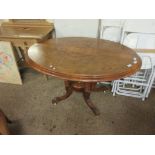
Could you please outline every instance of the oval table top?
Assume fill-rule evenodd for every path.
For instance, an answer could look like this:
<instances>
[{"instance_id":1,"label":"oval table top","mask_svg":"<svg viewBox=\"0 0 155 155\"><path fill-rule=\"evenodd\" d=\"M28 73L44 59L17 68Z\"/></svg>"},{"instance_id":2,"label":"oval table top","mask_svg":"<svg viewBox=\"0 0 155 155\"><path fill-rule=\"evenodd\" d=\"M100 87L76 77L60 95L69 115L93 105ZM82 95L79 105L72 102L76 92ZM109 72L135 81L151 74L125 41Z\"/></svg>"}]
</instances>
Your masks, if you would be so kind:
<instances>
[{"instance_id":1,"label":"oval table top","mask_svg":"<svg viewBox=\"0 0 155 155\"><path fill-rule=\"evenodd\" d=\"M90 82L109 81L119 79L133 74L140 69L141 65L141 60L139 56L135 52L135 51L125 46L118 43L113 42L100 39L80 37L65 37L67 38L51 39L42 43L37 43L31 46L28 51L26 56L27 62L31 67L45 74L57 77L65 80L76 81Z\"/></svg>"}]
</instances>

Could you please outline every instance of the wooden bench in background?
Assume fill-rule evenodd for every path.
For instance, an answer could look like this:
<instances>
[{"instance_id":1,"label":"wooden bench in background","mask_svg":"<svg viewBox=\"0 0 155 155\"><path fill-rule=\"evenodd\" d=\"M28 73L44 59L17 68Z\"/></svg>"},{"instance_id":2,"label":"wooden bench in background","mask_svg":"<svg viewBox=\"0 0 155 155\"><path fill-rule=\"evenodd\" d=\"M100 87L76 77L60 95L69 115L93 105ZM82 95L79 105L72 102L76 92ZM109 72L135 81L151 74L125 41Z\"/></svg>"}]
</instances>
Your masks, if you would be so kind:
<instances>
[{"instance_id":1,"label":"wooden bench in background","mask_svg":"<svg viewBox=\"0 0 155 155\"><path fill-rule=\"evenodd\" d=\"M0 29L0 41L10 41L15 48L17 52L16 51L17 63L19 60L23 60L24 62L24 54L31 45L38 42L42 42L50 38L52 38L52 34L54 31L54 24L52 23L50 23L45 20L40 20L26 19L22 20L10 20L9 22L5 22L1 24Z\"/></svg>"}]
</instances>

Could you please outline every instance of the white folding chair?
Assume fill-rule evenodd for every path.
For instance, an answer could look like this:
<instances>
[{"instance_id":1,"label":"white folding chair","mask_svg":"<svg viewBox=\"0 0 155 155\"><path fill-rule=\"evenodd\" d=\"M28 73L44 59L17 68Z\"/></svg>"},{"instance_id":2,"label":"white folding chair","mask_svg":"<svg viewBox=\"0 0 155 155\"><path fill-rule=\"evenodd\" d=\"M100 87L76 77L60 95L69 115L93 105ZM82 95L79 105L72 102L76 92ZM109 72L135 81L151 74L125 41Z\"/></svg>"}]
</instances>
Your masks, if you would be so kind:
<instances>
[{"instance_id":1,"label":"white folding chair","mask_svg":"<svg viewBox=\"0 0 155 155\"><path fill-rule=\"evenodd\" d=\"M126 20L126 21L123 28L122 34L121 43L131 48L136 49L134 48L141 49L155 49L155 20L149 19L151 20L147 20L145 19L137 20L133 19L135 20ZM150 56L153 60L153 65L155 65L155 54L151 53L137 53L140 55L146 55ZM152 88L155 88L155 79L154 82L152 86Z\"/></svg>"},{"instance_id":2,"label":"white folding chair","mask_svg":"<svg viewBox=\"0 0 155 155\"><path fill-rule=\"evenodd\" d=\"M122 34L123 27L125 20L115 19L116 20L112 19L103 19L101 20L100 33L100 37L98 38L102 39L116 42L120 43ZM96 84L101 85L111 85L111 82L99 82Z\"/></svg>"},{"instance_id":3,"label":"white folding chair","mask_svg":"<svg viewBox=\"0 0 155 155\"><path fill-rule=\"evenodd\" d=\"M153 82L152 88L155 88L155 78Z\"/></svg>"},{"instance_id":4,"label":"white folding chair","mask_svg":"<svg viewBox=\"0 0 155 155\"><path fill-rule=\"evenodd\" d=\"M153 34L151 35L155 35L155 20L149 19L129 19L131 20L126 20L123 27L122 34L121 43L123 43L125 38L128 37L126 36L132 33L144 34L147 35L147 34L149 35ZM138 43L143 43L143 45L141 44L140 46L145 46L147 49L146 44L145 42L140 42ZM151 46L153 45L153 47L155 46L153 44L151 45L149 45L149 48L153 48ZM149 41L146 42L149 43ZM130 46L129 43L128 45Z\"/></svg>"},{"instance_id":5,"label":"white folding chair","mask_svg":"<svg viewBox=\"0 0 155 155\"><path fill-rule=\"evenodd\" d=\"M109 41L119 42L121 41L122 31L123 26L124 22L124 20L111 20L105 19L103 20L102 18L101 23L101 28L100 35L100 39L111 40Z\"/></svg>"},{"instance_id":6,"label":"white folding chair","mask_svg":"<svg viewBox=\"0 0 155 155\"><path fill-rule=\"evenodd\" d=\"M114 97L116 93L117 94L121 95L134 97L138 98L142 98L142 100L146 100L144 99L147 98L149 94L153 83L153 79L155 78L155 70L153 65L152 64L152 59L148 56L143 56L141 57L142 61L142 66L140 71L133 75L129 77L114 81L112 90Z\"/></svg>"},{"instance_id":7,"label":"white folding chair","mask_svg":"<svg viewBox=\"0 0 155 155\"><path fill-rule=\"evenodd\" d=\"M152 57L148 55L150 54L142 55L138 53L141 56L142 60L142 65L143 63L141 70L134 75L129 77L114 81L113 83L113 87L112 89L113 95L117 94L122 95L135 97L140 98L143 100L149 95L152 85L153 87L153 82L155 78L155 71L154 66L152 63ZM155 29L150 23L150 28L148 31L148 26L145 26L141 25L141 27L135 27L135 25L139 25L143 23L144 21L141 20L141 21L130 20L125 23L122 36L121 43L131 48L136 49L142 49L151 48L155 49ZM146 20L145 23L147 23Z\"/></svg>"}]
</instances>

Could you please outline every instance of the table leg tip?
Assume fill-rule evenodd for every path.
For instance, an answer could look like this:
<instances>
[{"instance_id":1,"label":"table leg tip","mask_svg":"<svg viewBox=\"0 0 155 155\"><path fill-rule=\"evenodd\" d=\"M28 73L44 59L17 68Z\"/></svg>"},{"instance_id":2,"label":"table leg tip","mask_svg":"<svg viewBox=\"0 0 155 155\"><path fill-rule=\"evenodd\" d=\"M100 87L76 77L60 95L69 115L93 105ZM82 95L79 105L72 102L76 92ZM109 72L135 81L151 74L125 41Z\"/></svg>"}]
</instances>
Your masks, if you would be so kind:
<instances>
[{"instance_id":1,"label":"table leg tip","mask_svg":"<svg viewBox=\"0 0 155 155\"><path fill-rule=\"evenodd\" d=\"M97 109L93 109L93 111L96 116L100 115L100 111Z\"/></svg>"},{"instance_id":2,"label":"table leg tip","mask_svg":"<svg viewBox=\"0 0 155 155\"><path fill-rule=\"evenodd\" d=\"M52 99L52 103L53 105L57 105L57 101L54 97L54 99Z\"/></svg>"}]
</instances>

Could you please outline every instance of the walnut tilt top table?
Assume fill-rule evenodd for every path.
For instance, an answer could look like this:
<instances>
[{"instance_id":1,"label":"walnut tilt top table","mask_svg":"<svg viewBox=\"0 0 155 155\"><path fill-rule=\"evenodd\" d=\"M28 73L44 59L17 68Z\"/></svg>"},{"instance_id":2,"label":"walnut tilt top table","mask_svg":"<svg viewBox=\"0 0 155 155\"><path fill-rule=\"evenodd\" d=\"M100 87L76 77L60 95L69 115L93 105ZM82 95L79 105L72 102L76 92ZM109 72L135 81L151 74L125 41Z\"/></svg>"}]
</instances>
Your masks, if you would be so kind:
<instances>
[{"instance_id":1,"label":"walnut tilt top table","mask_svg":"<svg viewBox=\"0 0 155 155\"><path fill-rule=\"evenodd\" d=\"M37 43L31 46L28 51L26 55L26 59L28 64L33 68L38 71L48 75L56 77L64 80L65 82L66 94L63 96L54 98L51 103L57 103L60 101L65 99L71 95L74 90L82 91L84 99L95 115L99 115L99 110L94 106L90 99L90 95L91 91L95 90L97 82L110 81L122 78L133 74L140 69L141 65L141 60L139 56L131 49L123 45L109 41L98 39L93 38L77 37L67 37L65 38L53 39L46 41L42 43Z\"/></svg>"}]
</instances>

